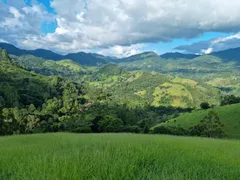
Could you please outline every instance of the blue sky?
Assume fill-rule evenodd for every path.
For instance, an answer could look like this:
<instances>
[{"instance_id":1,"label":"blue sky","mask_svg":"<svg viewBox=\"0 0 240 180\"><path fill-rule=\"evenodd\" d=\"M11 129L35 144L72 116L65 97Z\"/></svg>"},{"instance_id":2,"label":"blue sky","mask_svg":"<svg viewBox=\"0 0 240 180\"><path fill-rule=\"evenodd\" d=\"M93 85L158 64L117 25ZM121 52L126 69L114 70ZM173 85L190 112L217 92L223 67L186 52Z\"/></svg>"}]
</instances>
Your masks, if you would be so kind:
<instances>
[{"instance_id":1,"label":"blue sky","mask_svg":"<svg viewBox=\"0 0 240 180\"><path fill-rule=\"evenodd\" d=\"M155 50L160 54L162 54L166 52L174 52L179 51L174 48L180 45L190 45L194 43L202 41L206 41L220 37L227 37L231 35L232 35L232 33L228 33L210 32L206 32L194 38L188 39L174 39L170 42L164 42L154 43L148 44L146 50L151 51L151 50ZM181 52L180 50L179 52Z\"/></svg>"},{"instance_id":2,"label":"blue sky","mask_svg":"<svg viewBox=\"0 0 240 180\"><path fill-rule=\"evenodd\" d=\"M45 48L64 54L71 52L83 51L100 53L106 55L126 56L147 51L155 51L160 54L167 52L179 52L200 54L240 46L240 35L239 31L240 25L240 13L239 15L240 3L238 0L234 0L229 3L222 0L212 0L210 4L208 0L200 0L196 2L189 0L176 1L172 0L122 0L120 4L118 0L106 0L102 1L96 0L26 0L0 0L0 41L11 43L19 47L28 49Z\"/></svg>"}]
</instances>

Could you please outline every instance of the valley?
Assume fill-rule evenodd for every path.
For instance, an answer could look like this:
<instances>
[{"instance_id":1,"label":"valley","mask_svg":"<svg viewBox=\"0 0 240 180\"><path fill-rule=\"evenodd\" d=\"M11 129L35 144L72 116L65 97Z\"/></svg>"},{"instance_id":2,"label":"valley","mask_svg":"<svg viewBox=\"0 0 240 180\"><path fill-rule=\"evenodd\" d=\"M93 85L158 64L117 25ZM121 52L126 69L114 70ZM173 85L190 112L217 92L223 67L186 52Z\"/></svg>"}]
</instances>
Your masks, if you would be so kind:
<instances>
[{"instance_id":1,"label":"valley","mask_svg":"<svg viewBox=\"0 0 240 180\"><path fill-rule=\"evenodd\" d=\"M193 114L191 122L196 121L194 113L199 111L201 103L208 103L212 107L219 107L224 97L228 95L238 95L239 91L238 71L235 66L237 62L231 62L215 57L209 55L201 56L187 56L184 60L184 55L178 54L171 54L163 55L164 59L153 52L149 52L120 59L103 57L108 60L108 64L92 65L93 64L86 65L80 64L73 59L50 60L30 54L18 56L14 55L9 55L5 50L1 50L1 59L2 65L1 70L3 79L1 81L2 86L1 90L2 124L2 134L29 133L68 131L73 132L149 132L160 123L160 127L170 124L176 117L181 119L186 113ZM224 122L228 118L224 116L219 119ZM238 119L232 119L237 124L233 126L238 126ZM238 138L238 132L231 138ZM226 75L232 71L231 77ZM175 123L178 127L182 123ZM165 133L165 131L160 131L158 133ZM207 112L200 111L205 115ZM228 108L223 105L223 109ZM223 129L227 133L228 129ZM235 103L239 103L238 99ZM94 57L91 62L95 60Z\"/></svg>"},{"instance_id":2,"label":"valley","mask_svg":"<svg viewBox=\"0 0 240 180\"><path fill-rule=\"evenodd\" d=\"M240 1L206 0L70 0L0 0L0 180L240 180L240 12Z\"/></svg>"}]
</instances>

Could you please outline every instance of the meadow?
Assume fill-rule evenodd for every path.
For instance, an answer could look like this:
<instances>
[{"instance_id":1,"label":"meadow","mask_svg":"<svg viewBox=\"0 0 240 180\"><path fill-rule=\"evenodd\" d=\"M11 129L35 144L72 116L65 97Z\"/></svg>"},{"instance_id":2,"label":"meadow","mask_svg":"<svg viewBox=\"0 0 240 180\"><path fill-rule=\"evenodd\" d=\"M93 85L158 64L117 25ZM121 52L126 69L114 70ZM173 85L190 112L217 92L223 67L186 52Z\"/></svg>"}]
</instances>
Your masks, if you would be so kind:
<instances>
[{"instance_id":1,"label":"meadow","mask_svg":"<svg viewBox=\"0 0 240 180\"><path fill-rule=\"evenodd\" d=\"M38 180L55 180L59 179L74 180L89 180L93 179L98 180L142 180L155 180L159 179L164 180L193 180L211 179L218 180L222 179L235 180L240 179L240 141L234 140L226 140L210 139L195 137L182 137L162 135L113 134L79 134L58 133L54 134L43 134L0 137L0 180L27 180L31 179Z\"/></svg>"},{"instance_id":2,"label":"meadow","mask_svg":"<svg viewBox=\"0 0 240 180\"><path fill-rule=\"evenodd\" d=\"M236 139L240 139L240 113L239 108L240 110L240 104L235 104L231 105L224 106L218 107L216 107L212 109L206 110L198 110L194 111L191 113L184 113L182 114L178 117L159 125L158 125L154 127L161 126L175 126L179 127L188 128L199 123L202 118L206 115L208 111L213 111L217 112L221 122L224 124L223 129L227 136L227 138Z\"/></svg>"}]
</instances>

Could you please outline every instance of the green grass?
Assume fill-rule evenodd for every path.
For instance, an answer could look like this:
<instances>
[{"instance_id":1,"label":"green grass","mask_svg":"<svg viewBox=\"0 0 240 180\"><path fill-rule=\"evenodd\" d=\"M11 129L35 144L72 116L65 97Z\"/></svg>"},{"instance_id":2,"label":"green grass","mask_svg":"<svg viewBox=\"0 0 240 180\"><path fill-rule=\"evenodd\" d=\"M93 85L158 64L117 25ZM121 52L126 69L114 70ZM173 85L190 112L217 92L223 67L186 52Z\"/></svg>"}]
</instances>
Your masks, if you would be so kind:
<instances>
[{"instance_id":1,"label":"green grass","mask_svg":"<svg viewBox=\"0 0 240 180\"><path fill-rule=\"evenodd\" d=\"M221 121L224 125L224 127L223 128L229 139L230 138L240 139L240 104L234 104L236 105L232 105L214 108L215 109L205 110L198 110L191 113L185 113L183 114L179 117L171 120L165 123L159 125L176 126L180 126L186 128L188 128L199 123L202 118L208 113L206 112L212 110L216 111L219 116Z\"/></svg>"},{"instance_id":2,"label":"green grass","mask_svg":"<svg viewBox=\"0 0 240 180\"><path fill-rule=\"evenodd\" d=\"M82 180L89 180L93 179L100 180L135 180L149 180L195 180L212 179L216 180L221 179L236 180L240 178L240 142L231 140L220 140L199 138L167 136L147 135L121 134L75 134L59 133L57 134L27 135L4 137L0 137L0 179L15 180L27 180L31 179L38 180L57 180L61 179Z\"/></svg>"}]
</instances>

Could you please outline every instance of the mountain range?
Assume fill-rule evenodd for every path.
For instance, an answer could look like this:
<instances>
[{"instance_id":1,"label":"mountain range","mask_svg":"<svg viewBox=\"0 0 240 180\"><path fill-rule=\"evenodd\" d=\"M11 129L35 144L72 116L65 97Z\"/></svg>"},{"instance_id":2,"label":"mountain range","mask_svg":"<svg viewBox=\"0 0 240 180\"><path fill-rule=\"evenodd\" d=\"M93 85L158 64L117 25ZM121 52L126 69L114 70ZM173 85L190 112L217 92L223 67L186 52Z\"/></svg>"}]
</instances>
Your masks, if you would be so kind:
<instances>
[{"instance_id":1,"label":"mountain range","mask_svg":"<svg viewBox=\"0 0 240 180\"><path fill-rule=\"evenodd\" d=\"M173 53L167 53L160 55L160 56L153 52L146 52L128 57L124 58L109 57L94 53L88 53L82 52L74 53L70 53L66 55L61 55L46 49L26 50L20 49L16 47L13 45L5 43L0 43L0 47L7 50L9 54L16 55L16 56L29 55L35 55L33 56L44 58L44 59L57 61L65 59L69 59L74 61L82 65L94 66L104 64L106 64L110 62L118 63L127 62L132 62L150 58L161 61L163 59L185 59L190 60L195 58L200 57L200 55L190 54L185 54L177 52ZM209 55L220 58L221 59L226 62L233 61L240 63L240 48L235 48L233 49L228 49L223 51L215 52L214 52L210 54Z\"/></svg>"}]
</instances>

